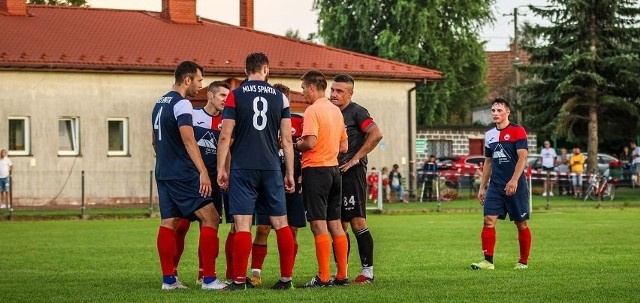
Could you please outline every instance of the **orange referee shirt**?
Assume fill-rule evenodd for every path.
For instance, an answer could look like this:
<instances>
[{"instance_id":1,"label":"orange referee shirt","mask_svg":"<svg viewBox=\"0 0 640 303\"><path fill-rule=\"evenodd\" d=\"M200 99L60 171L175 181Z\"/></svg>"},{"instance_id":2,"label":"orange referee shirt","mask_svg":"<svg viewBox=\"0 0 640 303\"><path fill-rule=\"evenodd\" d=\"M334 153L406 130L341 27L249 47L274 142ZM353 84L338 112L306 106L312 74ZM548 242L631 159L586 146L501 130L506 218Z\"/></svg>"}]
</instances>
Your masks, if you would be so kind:
<instances>
[{"instance_id":1,"label":"orange referee shirt","mask_svg":"<svg viewBox=\"0 0 640 303\"><path fill-rule=\"evenodd\" d=\"M305 110L303 125L302 137L311 135L317 138L316 144L314 148L302 154L302 168L309 167L329 167L338 165L338 155L340 142L347 139L347 135L343 117L339 108L333 104L325 97L317 100Z\"/></svg>"}]
</instances>

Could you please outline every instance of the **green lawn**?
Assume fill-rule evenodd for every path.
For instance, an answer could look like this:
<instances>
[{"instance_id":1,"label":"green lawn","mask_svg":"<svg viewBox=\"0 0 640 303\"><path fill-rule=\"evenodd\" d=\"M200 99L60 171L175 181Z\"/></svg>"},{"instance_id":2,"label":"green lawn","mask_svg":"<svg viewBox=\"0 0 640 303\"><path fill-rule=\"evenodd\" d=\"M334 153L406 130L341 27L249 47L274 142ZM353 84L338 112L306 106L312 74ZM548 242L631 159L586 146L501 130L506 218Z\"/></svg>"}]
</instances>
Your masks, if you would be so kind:
<instances>
[{"instance_id":1,"label":"green lawn","mask_svg":"<svg viewBox=\"0 0 640 303\"><path fill-rule=\"evenodd\" d=\"M43 221L0 222L0 302L203 302L414 302L435 301L466 302L637 302L640 291L640 268L636 265L640 254L640 208L585 208L534 212L532 221L533 245L529 271L516 271L512 269L518 257L517 237L513 224L501 221L497 228L496 271L471 271L468 264L481 259L479 236L482 218L479 213L446 213L371 215L369 220L376 247L375 264L376 281L374 285L307 289L279 292L266 289L278 278L275 238L270 238L270 250L266 261L263 288L240 292L205 292L195 287L197 232L190 232L181 268L181 278L192 289L167 293L160 290L160 271L155 244L158 219ZM302 230L294 280L298 286L314 275L316 269L311 234L308 228ZM354 278L360 269L355 246L351 256L350 276ZM224 273L224 253L218 261L218 273ZM228 224L221 227L221 243L228 229Z\"/></svg>"}]
</instances>

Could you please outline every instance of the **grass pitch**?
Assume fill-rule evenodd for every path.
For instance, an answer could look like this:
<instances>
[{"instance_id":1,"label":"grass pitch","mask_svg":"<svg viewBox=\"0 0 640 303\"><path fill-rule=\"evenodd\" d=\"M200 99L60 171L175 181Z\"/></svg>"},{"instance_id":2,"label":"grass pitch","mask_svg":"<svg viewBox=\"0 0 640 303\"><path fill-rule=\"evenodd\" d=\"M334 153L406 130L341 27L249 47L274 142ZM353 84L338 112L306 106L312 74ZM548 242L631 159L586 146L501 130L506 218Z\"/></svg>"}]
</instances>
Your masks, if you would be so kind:
<instances>
[{"instance_id":1,"label":"grass pitch","mask_svg":"<svg viewBox=\"0 0 640 303\"><path fill-rule=\"evenodd\" d=\"M513 223L500 221L497 227L496 269L492 271L471 271L470 263L481 260L480 237L482 218L481 213L446 213L370 215L369 223L375 242L375 266L376 282L372 285L274 291L268 289L277 279L278 272L275 239L272 235L263 273L263 287L244 292L206 292L197 288L194 282L196 271L197 224L192 226L180 270L181 279L191 289L171 292L160 291L161 278L155 240L159 219L88 220L0 222L0 302L316 302L530 302L637 302L640 291L640 268L637 264L640 254L640 208L607 209L566 209L535 212L530 222L533 238L529 270L517 271L512 269L518 258L517 235ZM299 231L300 246L294 276L297 287L307 281L316 273L315 256L311 233L308 228ZM349 274L353 279L359 272L357 249L353 240ZM225 268L224 257L222 252L218 262L218 273L223 277ZM223 225L220 232L221 250L228 230L228 225Z\"/></svg>"}]
</instances>

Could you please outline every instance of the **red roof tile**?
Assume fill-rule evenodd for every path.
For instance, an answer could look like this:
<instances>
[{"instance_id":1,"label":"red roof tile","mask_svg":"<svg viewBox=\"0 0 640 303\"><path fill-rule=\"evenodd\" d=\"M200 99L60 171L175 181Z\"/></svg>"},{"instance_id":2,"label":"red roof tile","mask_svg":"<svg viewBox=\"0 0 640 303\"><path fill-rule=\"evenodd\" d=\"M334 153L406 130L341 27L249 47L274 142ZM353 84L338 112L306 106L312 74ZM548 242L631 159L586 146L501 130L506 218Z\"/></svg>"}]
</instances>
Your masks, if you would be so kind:
<instances>
[{"instance_id":1,"label":"red roof tile","mask_svg":"<svg viewBox=\"0 0 640 303\"><path fill-rule=\"evenodd\" d=\"M266 53L271 58L271 73L275 76L298 76L310 69L318 69L329 75L340 73L349 73L360 78L415 81L440 79L442 74L438 71L279 36L202 18L198 24L176 24L160 17L160 13L147 11L60 7L28 5L28 17L0 15L0 28L13 30L0 30L0 69L42 69L99 71L172 72L176 64L183 60L194 60L205 67L205 74L231 75L244 76L244 59L248 53L258 51Z\"/></svg>"}]
</instances>

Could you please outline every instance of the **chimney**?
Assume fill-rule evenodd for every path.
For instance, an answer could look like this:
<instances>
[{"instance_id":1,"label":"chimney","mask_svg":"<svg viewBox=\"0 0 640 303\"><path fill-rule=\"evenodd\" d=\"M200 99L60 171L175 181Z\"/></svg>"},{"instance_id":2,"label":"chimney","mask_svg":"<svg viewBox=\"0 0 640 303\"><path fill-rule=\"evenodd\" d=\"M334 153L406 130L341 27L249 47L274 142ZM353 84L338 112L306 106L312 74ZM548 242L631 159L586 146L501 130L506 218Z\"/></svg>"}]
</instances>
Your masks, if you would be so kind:
<instances>
[{"instance_id":1,"label":"chimney","mask_svg":"<svg viewBox=\"0 0 640 303\"><path fill-rule=\"evenodd\" d=\"M27 16L27 5L25 0L0 0L0 13L5 13L9 15L20 16Z\"/></svg>"},{"instance_id":2,"label":"chimney","mask_svg":"<svg viewBox=\"0 0 640 303\"><path fill-rule=\"evenodd\" d=\"M242 27L245 27L253 29L254 27L254 1L252 0L241 0L239 1L240 5L240 24L238 24Z\"/></svg>"},{"instance_id":3,"label":"chimney","mask_svg":"<svg viewBox=\"0 0 640 303\"><path fill-rule=\"evenodd\" d=\"M198 22L196 14L196 0L162 0L162 8L161 17L165 19L175 23L190 24L197 24Z\"/></svg>"}]
</instances>

